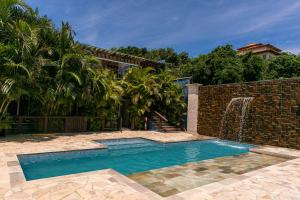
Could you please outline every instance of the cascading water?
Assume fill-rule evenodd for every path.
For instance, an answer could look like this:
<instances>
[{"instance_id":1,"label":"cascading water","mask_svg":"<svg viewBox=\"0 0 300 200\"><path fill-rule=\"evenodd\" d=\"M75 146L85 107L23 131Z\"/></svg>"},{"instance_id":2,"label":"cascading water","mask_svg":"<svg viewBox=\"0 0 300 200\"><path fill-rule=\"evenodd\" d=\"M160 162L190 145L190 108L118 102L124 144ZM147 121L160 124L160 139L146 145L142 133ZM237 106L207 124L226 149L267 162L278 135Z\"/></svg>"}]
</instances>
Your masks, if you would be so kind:
<instances>
[{"instance_id":1,"label":"cascading water","mask_svg":"<svg viewBox=\"0 0 300 200\"><path fill-rule=\"evenodd\" d=\"M228 105L227 104L226 110L223 116L221 124L220 137L226 139L226 135L227 136L231 133L231 134L235 134L237 135L236 140L240 142L241 142L243 138L243 134L247 116L248 116L248 113L250 105L254 98L255 97L240 97L236 98L232 98ZM232 128L234 123L234 122L238 121L238 129L236 129Z\"/></svg>"}]
</instances>

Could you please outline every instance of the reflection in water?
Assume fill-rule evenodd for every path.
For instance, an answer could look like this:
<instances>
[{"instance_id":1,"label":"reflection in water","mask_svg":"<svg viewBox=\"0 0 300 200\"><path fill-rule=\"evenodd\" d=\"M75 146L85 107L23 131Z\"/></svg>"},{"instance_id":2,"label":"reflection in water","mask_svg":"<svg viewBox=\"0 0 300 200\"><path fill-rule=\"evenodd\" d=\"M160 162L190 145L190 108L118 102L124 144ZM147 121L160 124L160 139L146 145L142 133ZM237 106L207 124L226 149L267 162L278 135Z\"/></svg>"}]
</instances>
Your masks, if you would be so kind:
<instances>
[{"instance_id":1,"label":"reflection in water","mask_svg":"<svg viewBox=\"0 0 300 200\"><path fill-rule=\"evenodd\" d=\"M185 148L185 152L186 160L196 160L200 153L199 149L200 151L200 149L194 146L189 146Z\"/></svg>"}]
</instances>

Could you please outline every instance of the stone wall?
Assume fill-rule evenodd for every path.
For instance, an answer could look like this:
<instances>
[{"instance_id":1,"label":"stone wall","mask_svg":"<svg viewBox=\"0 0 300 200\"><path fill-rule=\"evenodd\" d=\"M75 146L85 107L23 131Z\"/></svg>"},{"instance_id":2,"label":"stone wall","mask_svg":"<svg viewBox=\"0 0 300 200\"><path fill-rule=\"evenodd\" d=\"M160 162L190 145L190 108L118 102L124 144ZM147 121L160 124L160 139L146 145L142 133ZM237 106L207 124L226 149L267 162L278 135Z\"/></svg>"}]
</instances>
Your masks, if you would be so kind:
<instances>
[{"instance_id":1,"label":"stone wall","mask_svg":"<svg viewBox=\"0 0 300 200\"><path fill-rule=\"evenodd\" d=\"M253 82L238 84L230 84L206 86L199 86L198 101L198 110L197 129L199 134L220 137L220 127L223 115L230 100L236 97L254 97L249 110L249 114L246 123L245 132L243 141L255 144L273 145L278 146L300 149L300 78L295 78L291 79L287 79L267 81Z\"/></svg>"}]
</instances>

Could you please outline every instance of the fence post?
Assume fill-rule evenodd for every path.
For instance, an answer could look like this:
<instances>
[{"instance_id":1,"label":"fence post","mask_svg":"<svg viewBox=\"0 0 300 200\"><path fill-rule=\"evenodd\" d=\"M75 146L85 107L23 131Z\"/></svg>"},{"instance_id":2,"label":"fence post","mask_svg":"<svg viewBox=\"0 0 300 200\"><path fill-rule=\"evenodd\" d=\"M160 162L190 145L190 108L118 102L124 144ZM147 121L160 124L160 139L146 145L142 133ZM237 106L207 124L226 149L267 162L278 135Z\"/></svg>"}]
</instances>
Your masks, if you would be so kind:
<instances>
[{"instance_id":1,"label":"fence post","mask_svg":"<svg viewBox=\"0 0 300 200\"><path fill-rule=\"evenodd\" d=\"M48 131L48 116L45 116L44 121L44 133L47 133Z\"/></svg>"},{"instance_id":2,"label":"fence post","mask_svg":"<svg viewBox=\"0 0 300 200\"><path fill-rule=\"evenodd\" d=\"M187 131L188 133L197 134L198 132L197 128L198 120L198 101L199 87L202 85L200 84L189 84L187 85L188 89L188 102L187 121Z\"/></svg>"}]
</instances>

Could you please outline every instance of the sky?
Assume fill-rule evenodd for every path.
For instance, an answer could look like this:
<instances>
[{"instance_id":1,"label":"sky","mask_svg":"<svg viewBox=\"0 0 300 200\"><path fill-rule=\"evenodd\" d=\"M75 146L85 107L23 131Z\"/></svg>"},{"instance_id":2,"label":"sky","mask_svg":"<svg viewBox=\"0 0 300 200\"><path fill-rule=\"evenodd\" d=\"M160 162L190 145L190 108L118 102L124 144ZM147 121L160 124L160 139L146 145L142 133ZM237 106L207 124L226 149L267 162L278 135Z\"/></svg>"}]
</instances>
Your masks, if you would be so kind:
<instances>
[{"instance_id":1,"label":"sky","mask_svg":"<svg viewBox=\"0 0 300 200\"><path fill-rule=\"evenodd\" d=\"M129 46L146 47L151 49L169 47L174 48L177 52L186 51L191 56L207 53L219 45L230 44L237 48L253 42L262 43L270 43L286 51L294 53L300 53L300 0L25 0L31 7L39 9L41 15L47 15L59 27L62 21L68 21L76 32L76 39L80 42L104 48L108 48L124 46Z\"/></svg>"}]
</instances>

